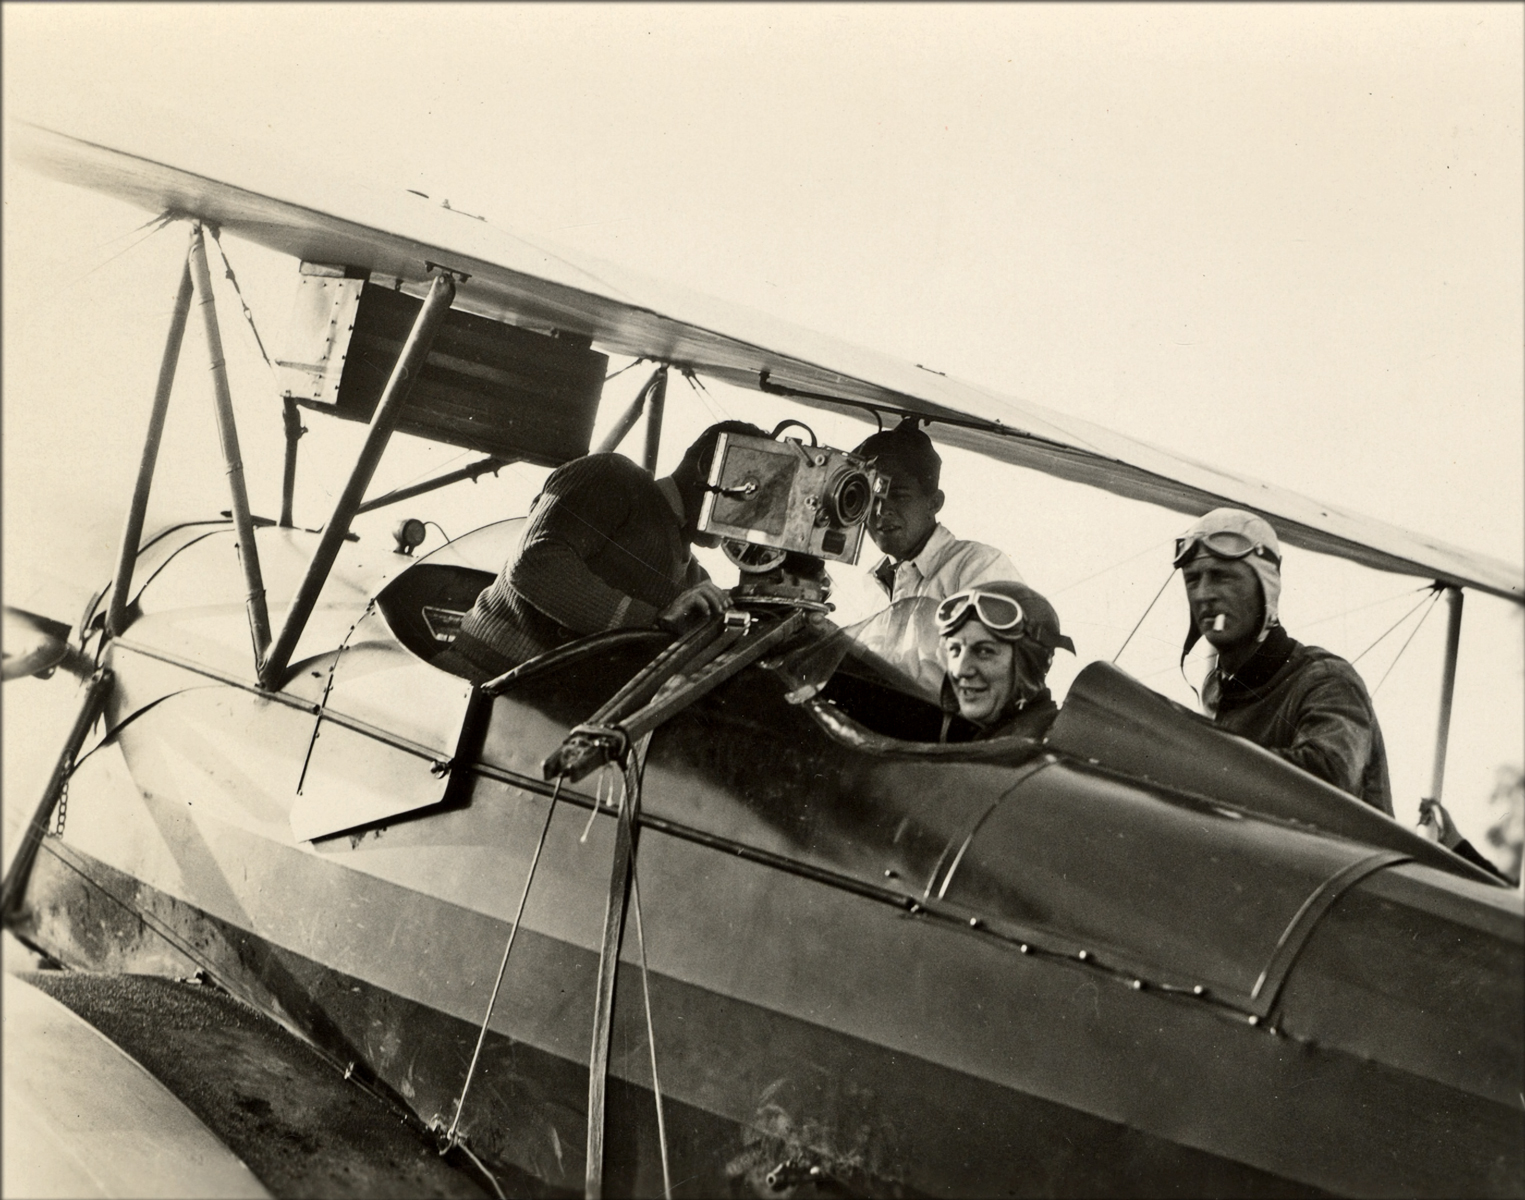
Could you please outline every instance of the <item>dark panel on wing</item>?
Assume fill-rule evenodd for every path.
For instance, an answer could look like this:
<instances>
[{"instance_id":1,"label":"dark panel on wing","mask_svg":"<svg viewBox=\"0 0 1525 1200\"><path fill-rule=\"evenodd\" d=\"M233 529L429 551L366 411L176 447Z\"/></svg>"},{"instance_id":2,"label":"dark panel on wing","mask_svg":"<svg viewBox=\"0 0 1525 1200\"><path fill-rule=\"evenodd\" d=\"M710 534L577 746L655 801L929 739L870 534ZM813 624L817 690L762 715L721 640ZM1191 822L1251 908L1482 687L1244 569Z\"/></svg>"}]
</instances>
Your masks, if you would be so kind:
<instances>
[{"instance_id":1,"label":"dark panel on wing","mask_svg":"<svg viewBox=\"0 0 1525 1200\"><path fill-rule=\"evenodd\" d=\"M453 310L439 332L397 427L403 432L505 458L554 467L587 453L608 359L575 340L560 339ZM367 284L361 294L335 407L316 406L345 419L369 422L422 302L402 292Z\"/></svg>"}]
</instances>

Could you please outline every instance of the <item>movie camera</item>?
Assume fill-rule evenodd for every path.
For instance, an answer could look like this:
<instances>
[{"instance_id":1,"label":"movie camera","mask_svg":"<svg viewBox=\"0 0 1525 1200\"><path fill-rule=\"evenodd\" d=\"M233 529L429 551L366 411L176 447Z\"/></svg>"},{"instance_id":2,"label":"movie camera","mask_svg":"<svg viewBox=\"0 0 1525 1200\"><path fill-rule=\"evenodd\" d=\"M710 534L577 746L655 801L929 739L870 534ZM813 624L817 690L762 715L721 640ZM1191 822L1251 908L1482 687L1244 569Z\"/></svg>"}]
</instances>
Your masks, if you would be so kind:
<instances>
[{"instance_id":1,"label":"movie camera","mask_svg":"<svg viewBox=\"0 0 1525 1200\"><path fill-rule=\"evenodd\" d=\"M790 422L776 429L772 438L722 432L719 436L698 521L698 531L719 538L725 555L743 574L734 594L739 598L823 607L831 585L823 561L856 562L873 504L888 491L888 478L874 470L867 459L817 443L813 432L801 425L810 436L809 447L801 439L776 437Z\"/></svg>"}]
</instances>

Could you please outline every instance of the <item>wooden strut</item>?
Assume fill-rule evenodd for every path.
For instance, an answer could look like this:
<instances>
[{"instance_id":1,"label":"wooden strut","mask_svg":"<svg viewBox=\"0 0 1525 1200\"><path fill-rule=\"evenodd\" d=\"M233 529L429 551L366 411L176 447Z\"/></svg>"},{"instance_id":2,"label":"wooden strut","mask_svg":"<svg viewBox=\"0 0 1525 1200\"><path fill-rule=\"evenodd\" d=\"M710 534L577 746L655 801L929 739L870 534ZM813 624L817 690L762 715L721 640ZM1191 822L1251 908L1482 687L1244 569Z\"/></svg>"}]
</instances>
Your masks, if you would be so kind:
<instances>
[{"instance_id":1,"label":"wooden strut","mask_svg":"<svg viewBox=\"0 0 1525 1200\"><path fill-rule=\"evenodd\" d=\"M193 227L172 311L137 478L122 536L105 627L110 636L118 636L126 629L128 601L136 560L139 554L142 532L170 397L179 359L193 291L191 256L199 238L199 228Z\"/></svg>"},{"instance_id":2,"label":"wooden strut","mask_svg":"<svg viewBox=\"0 0 1525 1200\"><path fill-rule=\"evenodd\" d=\"M655 373L647 407L644 451L642 464L652 475L656 473L659 449L665 406L666 389L668 374L667 368L664 363Z\"/></svg>"},{"instance_id":3,"label":"wooden strut","mask_svg":"<svg viewBox=\"0 0 1525 1200\"><path fill-rule=\"evenodd\" d=\"M1464 595L1461 589L1455 586L1446 588L1448 607L1448 623L1443 666L1431 789L1429 798L1437 802L1441 800L1446 762L1459 648L1459 642Z\"/></svg>"},{"instance_id":4,"label":"wooden strut","mask_svg":"<svg viewBox=\"0 0 1525 1200\"><path fill-rule=\"evenodd\" d=\"M293 528L293 508L299 439L307 430L302 424L297 402L290 396L283 396L283 419L284 447L281 509L279 523L280 528Z\"/></svg>"},{"instance_id":5,"label":"wooden strut","mask_svg":"<svg viewBox=\"0 0 1525 1200\"><path fill-rule=\"evenodd\" d=\"M658 366L652 375L642 387L633 400L593 451L593 453L611 453L615 451L638 420L645 406L649 395L657 383L659 377L665 378L666 364Z\"/></svg>"},{"instance_id":6,"label":"wooden strut","mask_svg":"<svg viewBox=\"0 0 1525 1200\"><path fill-rule=\"evenodd\" d=\"M431 345L449 310L455 294L454 278L443 272L437 275L414 323L372 417L367 436L344 489L339 498L270 653L259 664L260 685L268 690L280 688L294 651L386 447L419 374L423 371Z\"/></svg>"},{"instance_id":7,"label":"wooden strut","mask_svg":"<svg viewBox=\"0 0 1525 1200\"><path fill-rule=\"evenodd\" d=\"M72 727L56 762L42 798L23 836L0 890L0 920L7 924L19 912L30 874L53 811L67 785L79 749L104 707L114 681L111 669L103 668L94 673L88 682Z\"/></svg>"},{"instance_id":8,"label":"wooden strut","mask_svg":"<svg viewBox=\"0 0 1525 1200\"><path fill-rule=\"evenodd\" d=\"M231 512L236 531L238 551L246 586L246 602L256 663L263 658L271 639L269 617L250 512L232 403L201 224L197 222L193 227L189 258L202 313L214 387L214 405L231 499Z\"/></svg>"}]
</instances>

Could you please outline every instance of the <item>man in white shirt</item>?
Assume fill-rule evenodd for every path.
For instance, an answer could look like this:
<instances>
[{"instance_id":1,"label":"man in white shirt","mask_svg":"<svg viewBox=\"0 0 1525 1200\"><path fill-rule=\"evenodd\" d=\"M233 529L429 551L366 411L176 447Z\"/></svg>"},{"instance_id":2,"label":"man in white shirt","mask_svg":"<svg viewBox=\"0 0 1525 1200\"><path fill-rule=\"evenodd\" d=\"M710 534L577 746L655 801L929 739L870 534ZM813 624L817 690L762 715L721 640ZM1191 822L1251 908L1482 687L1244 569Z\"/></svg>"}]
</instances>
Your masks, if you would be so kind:
<instances>
[{"instance_id":1,"label":"man in white shirt","mask_svg":"<svg viewBox=\"0 0 1525 1200\"><path fill-rule=\"evenodd\" d=\"M935 619L937 605L949 596L987 582L1022 580L1008 556L993 546L955 538L937 519L945 497L939 488L941 461L928 435L916 428L915 418L906 418L895 429L874 434L853 452L874 461L877 470L891 477L888 493L876 504L868 522L869 535L884 555L870 573L890 602L887 608L846 631L859 642L905 674L930 698L937 698L944 674Z\"/></svg>"}]
</instances>

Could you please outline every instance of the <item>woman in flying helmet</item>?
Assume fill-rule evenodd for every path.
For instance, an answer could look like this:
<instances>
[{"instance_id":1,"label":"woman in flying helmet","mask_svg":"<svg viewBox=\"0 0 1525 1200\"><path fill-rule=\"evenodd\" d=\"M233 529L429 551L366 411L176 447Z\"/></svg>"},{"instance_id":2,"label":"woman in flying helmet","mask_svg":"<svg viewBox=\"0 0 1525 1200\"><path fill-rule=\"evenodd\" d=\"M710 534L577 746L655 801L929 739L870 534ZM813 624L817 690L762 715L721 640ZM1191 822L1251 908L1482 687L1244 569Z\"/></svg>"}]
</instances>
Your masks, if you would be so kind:
<instances>
[{"instance_id":1,"label":"woman in flying helmet","mask_svg":"<svg viewBox=\"0 0 1525 1200\"><path fill-rule=\"evenodd\" d=\"M1011 736L1043 738L1059 711L1044 681L1057 648L1075 652L1072 640L1061 633L1058 616L1051 604L1029 586L1013 581L984 583L954 594L937 605L936 620L945 672L942 689L943 741L962 741Z\"/></svg>"}]
</instances>

